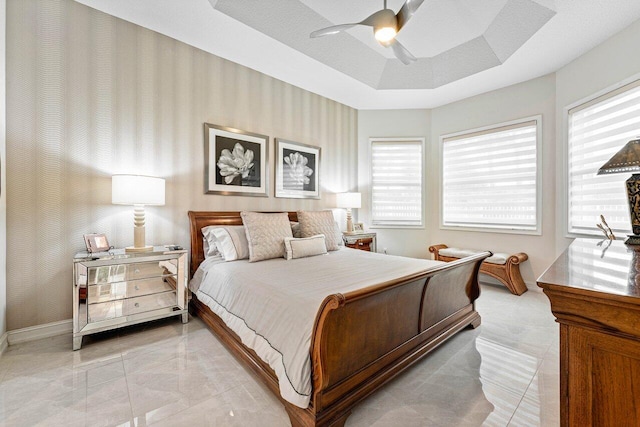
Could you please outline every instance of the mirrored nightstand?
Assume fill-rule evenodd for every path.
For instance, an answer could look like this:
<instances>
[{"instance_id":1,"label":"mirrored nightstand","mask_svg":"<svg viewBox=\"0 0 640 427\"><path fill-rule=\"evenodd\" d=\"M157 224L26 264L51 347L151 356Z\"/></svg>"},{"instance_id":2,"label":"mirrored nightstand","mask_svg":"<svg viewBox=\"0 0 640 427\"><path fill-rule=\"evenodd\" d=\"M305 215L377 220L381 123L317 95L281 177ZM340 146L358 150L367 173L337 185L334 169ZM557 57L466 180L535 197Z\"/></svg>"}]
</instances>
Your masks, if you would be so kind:
<instances>
[{"instance_id":1,"label":"mirrored nightstand","mask_svg":"<svg viewBox=\"0 0 640 427\"><path fill-rule=\"evenodd\" d=\"M377 252L376 241L376 232L364 232L362 233L355 233L351 234L343 233L343 240L346 246L351 248L373 252Z\"/></svg>"},{"instance_id":2,"label":"mirrored nightstand","mask_svg":"<svg viewBox=\"0 0 640 427\"><path fill-rule=\"evenodd\" d=\"M168 251L162 247L154 247L153 252L127 253L122 249L100 254L79 253L74 257L73 278L73 350L81 349L83 336L94 333L171 316L181 315L183 324L188 321L187 250Z\"/></svg>"}]
</instances>

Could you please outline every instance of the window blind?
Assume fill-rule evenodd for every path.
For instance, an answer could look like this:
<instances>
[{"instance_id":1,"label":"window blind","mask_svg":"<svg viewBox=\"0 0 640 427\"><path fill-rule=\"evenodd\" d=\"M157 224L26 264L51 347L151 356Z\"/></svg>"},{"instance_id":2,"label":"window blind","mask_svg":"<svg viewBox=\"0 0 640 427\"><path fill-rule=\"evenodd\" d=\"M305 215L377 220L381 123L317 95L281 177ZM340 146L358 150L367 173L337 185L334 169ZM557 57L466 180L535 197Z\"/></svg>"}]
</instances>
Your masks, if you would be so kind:
<instances>
[{"instance_id":1,"label":"window blind","mask_svg":"<svg viewBox=\"0 0 640 427\"><path fill-rule=\"evenodd\" d=\"M537 121L533 120L505 126L443 138L443 153L442 226L512 230L534 231L538 230L537 204Z\"/></svg>"},{"instance_id":2,"label":"window blind","mask_svg":"<svg viewBox=\"0 0 640 427\"><path fill-rule=\"evenodd\" d=\"M631 84L570 110L568 120L568 230L572 233L598 235L602 234L595 224L600 222L599 215L604 215L610 227L619 234L630 233L630 222L624 181L632 175L624 173L598 176L596 171L630 140L640 135L640 80Z\"/></svg>"},{"instance_id":3,"label":"window blind","mask_svg":"<svg viewBox=\"0 0 640 427\"><path fill-rule=\"evenodd\" d=\"M422 226L422 189L423 181L422 140L400 141L389 141L371 140L371 172L372 176L371 189L372 226Z\"/></svg>"}]
</instances>

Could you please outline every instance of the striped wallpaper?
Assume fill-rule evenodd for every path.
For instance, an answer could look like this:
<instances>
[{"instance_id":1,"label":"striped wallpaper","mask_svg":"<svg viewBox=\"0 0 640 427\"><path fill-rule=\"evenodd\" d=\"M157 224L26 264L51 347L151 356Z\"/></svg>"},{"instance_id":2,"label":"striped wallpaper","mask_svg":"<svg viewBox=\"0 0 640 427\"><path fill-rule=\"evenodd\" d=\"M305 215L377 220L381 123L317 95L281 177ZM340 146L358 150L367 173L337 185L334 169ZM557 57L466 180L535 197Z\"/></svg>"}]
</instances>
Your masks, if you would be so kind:
<instances>
[{"instance_id":1,"label":"striped wallpaper","mask_svg":"<svg viewBox=\"0 0 640 427\"><path fill-rule=\"evenodd\" d=\"M112 16L102 13L70 0L7 0L7 330L12 330L71 318L72 254L84 248L82 234L93 232L106 233L112 245L119 247L133 244L132 209L111 204L111 175L118 173L147 174L166 178L166 206L147 208L147 242L157 244L172 243L189 245L187 210L284 210L332 208L334 203L333 193L357 188L357 111L348 107ZM203 126L204 122L233 127L270 136L269 198L204 195L204 149ZM274 199L274 136L322 147L321 200Z\"/></svg>"}]
</instances>

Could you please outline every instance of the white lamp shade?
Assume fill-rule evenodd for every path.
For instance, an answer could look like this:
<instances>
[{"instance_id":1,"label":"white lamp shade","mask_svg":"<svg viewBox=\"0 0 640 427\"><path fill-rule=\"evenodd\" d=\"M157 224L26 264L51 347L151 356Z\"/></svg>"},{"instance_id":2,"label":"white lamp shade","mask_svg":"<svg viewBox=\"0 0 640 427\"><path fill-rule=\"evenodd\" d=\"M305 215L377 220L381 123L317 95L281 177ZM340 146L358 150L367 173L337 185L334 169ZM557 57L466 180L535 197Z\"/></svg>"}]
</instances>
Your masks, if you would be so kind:
<instances>
[{"instance_id":1,"label":"white lamp shade","mask_svg":"<svg viewBox=\"0 0 640 427\"><path fill-rule=\"evenodd\" d=\"M361 208L361 193L353 192L348 192L346 193L338 193L336 198L338 208Z\"/></svg>"},{"instance_id":2,"label":"white lamp shade","mask_svg":"<svg viewBox=\"0 0 640 427\"><path fill-rule=\"evenodd\" d=\"M114 175L112 178L112 204L135 205L165 205L165 180L160 178L136 175Z\"/></svg>"}]
</instances>

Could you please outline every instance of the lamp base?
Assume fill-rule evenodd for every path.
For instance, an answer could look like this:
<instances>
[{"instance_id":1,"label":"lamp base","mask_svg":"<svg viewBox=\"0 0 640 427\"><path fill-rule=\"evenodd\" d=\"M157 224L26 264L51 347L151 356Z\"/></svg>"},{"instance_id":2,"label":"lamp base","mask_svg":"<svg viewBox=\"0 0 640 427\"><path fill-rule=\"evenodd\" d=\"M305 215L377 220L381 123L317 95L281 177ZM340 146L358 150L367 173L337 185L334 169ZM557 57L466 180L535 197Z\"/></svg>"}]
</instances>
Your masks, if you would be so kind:
<instances>
[{"instance_id":1,"label":"lamp base","mask_svg":"<svg viewBox=\"0 0 640 427\"><path fill-rule=\"evenodd\" d=\"M125 252L128 253L132 253L149 252L153 250L153 246L147 246L137 247L131 246L125 248Z\"/></svg>"}]
</instances>

